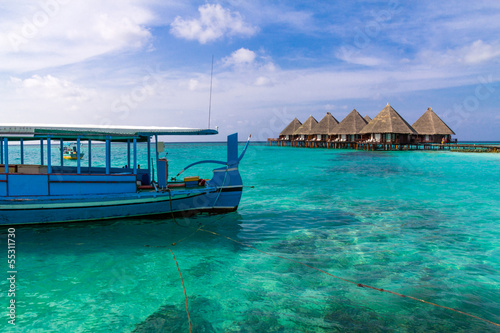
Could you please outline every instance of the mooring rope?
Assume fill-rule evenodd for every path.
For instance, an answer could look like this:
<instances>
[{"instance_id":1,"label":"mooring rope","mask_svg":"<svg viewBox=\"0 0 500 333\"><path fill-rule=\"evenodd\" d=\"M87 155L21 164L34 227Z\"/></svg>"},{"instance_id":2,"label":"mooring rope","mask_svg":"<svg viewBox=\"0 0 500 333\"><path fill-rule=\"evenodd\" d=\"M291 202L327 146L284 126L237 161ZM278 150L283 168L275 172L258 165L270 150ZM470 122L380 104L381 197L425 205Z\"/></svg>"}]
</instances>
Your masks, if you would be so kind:
<instances>
[{"instance_id":1,"label":"mooring rope","mask_svg":"<svg viewBox=\"0 0 500 333\"><path fill-rule=\"evenodd\" d=\"M217 233L213 231L202 229L200 226L197 230L213 234L219 236L223 237L229 240L244 246L250 248L267 255L280 258L288 261L293 262L318 271L325 274L337 279L353 284L359 287L371 289L396 295L405 298L409 298L416 301L452 311L467 316L477 319L496 326L500 328L500 324L491 321L450 307L444 306L411 296L406 295L380 288L375 287L368 285L359 283L334 275L323 270L299 261L278 255L267 252L259 249L253 246L239 241L223 235Z\"/></svg>"},{"instance_id":2,"label":"mooring rope","mask_svg":"<svg viewBox=\"0 0 500 333\"><path fill-rule=\"evenodd\" d=\"M189 332L191 333L192 331L190 316L189 310L188 307L188 300L186 291L182 275L177 261L174 254L170 248L169 249L169 250L171 253L176 264L180 277L185 298L186 310L188 318L189 326Z\"/></svg>"},{"instance_id":3,"label":"mooring rope","mask_svg":"<svg viewBox=\"0 0 500 333\"><path fill-rule=\"evenodd\" d=\"M174 242L170 245L174 246L183 241L191 237L196 233L203 227L205 226L201 225L200 225L198 229L197 229L191 234L183 238L176 242Z\"/></svg>"},{"instance_id":4,"label":"mooring rope","mask_svg":"<svg viewBox=\"0 0 500 333\"><path fill-rule=\"evenodd\" d=\"M224 186L226 178L228 171L229 166L226 166L226 169L223 181L221 185L220 189L212 207L213 208L214 208L220 196Z\"/></svg>"},{"instance_id":5,"label":"mooring rope","mask_svg":"<svg viewBox=\"0 0 500 333\"><path fill-rule=\"evenodd\" d=\"M175 217L175 215L173 211L172 199L171 190L167 188L167 191L169 195L169 203L171 212L171 216L173 220L177 225L181 226L177 221Z\"/></svg>"}]
</instances>

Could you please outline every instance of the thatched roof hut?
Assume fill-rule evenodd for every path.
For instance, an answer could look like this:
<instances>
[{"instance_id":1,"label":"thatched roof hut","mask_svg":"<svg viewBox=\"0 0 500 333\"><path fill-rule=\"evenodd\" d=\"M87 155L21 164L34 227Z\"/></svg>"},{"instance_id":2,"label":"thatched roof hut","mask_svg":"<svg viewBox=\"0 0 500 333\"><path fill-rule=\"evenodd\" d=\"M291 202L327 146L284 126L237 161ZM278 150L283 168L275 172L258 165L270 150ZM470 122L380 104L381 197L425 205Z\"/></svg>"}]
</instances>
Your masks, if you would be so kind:
<instances>
[{"instance_id":1,"label":"thatched roof hut","mask_svg":"<svg viewBox=\"0 0 500 333\"><path fill-rule=\"evenodd\" d=\"M296 118L294 118L290 124L286 127L285 128L279 135L280 136L293 135L293 133L303 124Z\"/></svg>"},{"instance_id":2,"label":"thatched roof hut","mask_svg":"<svg viewBox=\"0 0 500 333\"><path fill-rule=\"evenodd\" d=\"M327 135L340 123L332 115L329 111L323 118L312 130L313 134L326 135Z\"/></svg>"},{"instance_id":3,"label":"thatched roof hut","mask_svg":"<svg viewBox=\"0 0 500 333\"><path fill-rule=\"evenodd\" d=\"M378 133L381 134L385 133L404 134L418 134L388 103L372 121L365 127L359 132L362 134Z\"/></svg>"},{"instance_id":4,"label":"thatched roof hut","mask_svg":"<svg viewBox=\"0 0 500 333\"><path fill-rule=\"evenodd\" d=\"M312 130L318 123L316 119L311 115L298 129L294 131L293 135L311 135L315 134Z\"/></svg>"},{"instance_id":5,"label":"thatched roof hut","mask_svg":"<svg viewBox=\"0 0 500 333\"><path fill-rule=\"evenodd\" d=\"M367 125L367 121L358 113L356 109L353 109L329 134L333 135L346 134L350 134L352 135L359 134L362 129Z\"/></svg>"},{"instance_id":6,"label":"thatched roof hut","mask_svg":"<svg viewBox=\"0 0 500 333\"><path fill-rule=\"evenodd\" d=\"M364 118L367 122L368 123L373 119L367 115L366 114Z\"/></svg>"},{"instance_id":7,"label":"thatched roof hut","mask_svg":"<svg viewBox=\"0 0 500 333\"><path fill-rule=\"evenodd\" d=\"M430 107L427 110L412 126L416 132L420 135L455 135L454 131L450 129L448 125L441 119L437 115Z\"/></svg>"}]
</instances>

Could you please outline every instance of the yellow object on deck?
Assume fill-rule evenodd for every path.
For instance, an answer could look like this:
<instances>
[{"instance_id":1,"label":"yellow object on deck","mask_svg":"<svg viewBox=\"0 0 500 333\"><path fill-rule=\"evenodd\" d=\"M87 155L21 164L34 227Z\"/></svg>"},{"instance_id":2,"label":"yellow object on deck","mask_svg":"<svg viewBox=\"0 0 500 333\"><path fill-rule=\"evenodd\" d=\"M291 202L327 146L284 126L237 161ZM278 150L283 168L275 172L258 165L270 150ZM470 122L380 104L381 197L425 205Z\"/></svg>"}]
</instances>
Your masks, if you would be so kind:
<instances>
[{"instance_id":1,"label":"yellow object on deck","mask_svg":"<svg viewBox=\"0 0 500 333\"><path fill-rule=\"evenodd\" d=\"M193 176L189 177L185 177L184 179L184 182L193 181L197 181L199 180L199 176Z\"/></svg>"}]
</instances>

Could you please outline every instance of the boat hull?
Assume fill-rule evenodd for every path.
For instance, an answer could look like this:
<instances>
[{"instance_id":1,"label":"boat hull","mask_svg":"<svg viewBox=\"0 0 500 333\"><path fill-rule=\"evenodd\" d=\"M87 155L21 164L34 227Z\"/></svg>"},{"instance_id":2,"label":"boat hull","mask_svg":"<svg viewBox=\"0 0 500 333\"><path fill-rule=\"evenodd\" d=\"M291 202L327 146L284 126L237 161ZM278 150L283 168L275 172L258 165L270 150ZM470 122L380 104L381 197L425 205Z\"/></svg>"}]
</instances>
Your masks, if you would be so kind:
<instances>
[{"instance_id":1,"label":"boat hull","mask_svg":"<svg viewBox=\"0 0 500 333\"><path fill-rule=\"evenodd\" d=\"M70 160L77 160L77 154L74 154L70 155L63 155L63 159ZM81 155L80 153L80 157L82 160L84 156L83 152Z\"/></svg>"},{"instance_id":2,"label":"boat hull","mask_svg":"<svg viewBox=\"0 0 500 333\"><path fill-rule=\"evenodd\" d=\"M108 196L87 196L79 198L73 198L69 197L48 199L18 198L14 200L0 200L0 225L20 225L53 223L76 222L151 216L170 218L180 216L190 216L201 213L211 213L215 214L236 211L243 191L241 186L230 187L212 188L188 192L182 191L137 193L112 197Z\"/></svg>"}]
</instances>

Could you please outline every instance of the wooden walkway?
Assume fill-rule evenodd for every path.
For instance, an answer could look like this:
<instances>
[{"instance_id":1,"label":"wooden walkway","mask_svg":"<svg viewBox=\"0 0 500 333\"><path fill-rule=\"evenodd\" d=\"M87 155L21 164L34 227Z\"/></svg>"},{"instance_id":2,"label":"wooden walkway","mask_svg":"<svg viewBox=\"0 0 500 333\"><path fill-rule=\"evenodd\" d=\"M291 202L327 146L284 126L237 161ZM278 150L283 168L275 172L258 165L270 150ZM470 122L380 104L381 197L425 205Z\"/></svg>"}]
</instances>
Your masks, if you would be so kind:
<instances>
[{"instance_id":1,"label":"wooden walkway","mask_svg":"<svg viewBox=\"0 0 500 333\"><path fill-rule=\"evenodd\" d=\"M406 144L390 143L358 142L341 142L335 141L331 142L325 141L299 141L301 140L292 141L273 139L267 139L267 146L301 147L304 148L316 148L339 149L350 149L372 151L397 151L430 150L442 150L458 152L489 152L500 153L500 145L492 145L482 144L478 145L474 144L467 144L451 143L445 144L423 143L410 143Z\"/></svg>"}]
</instances>

